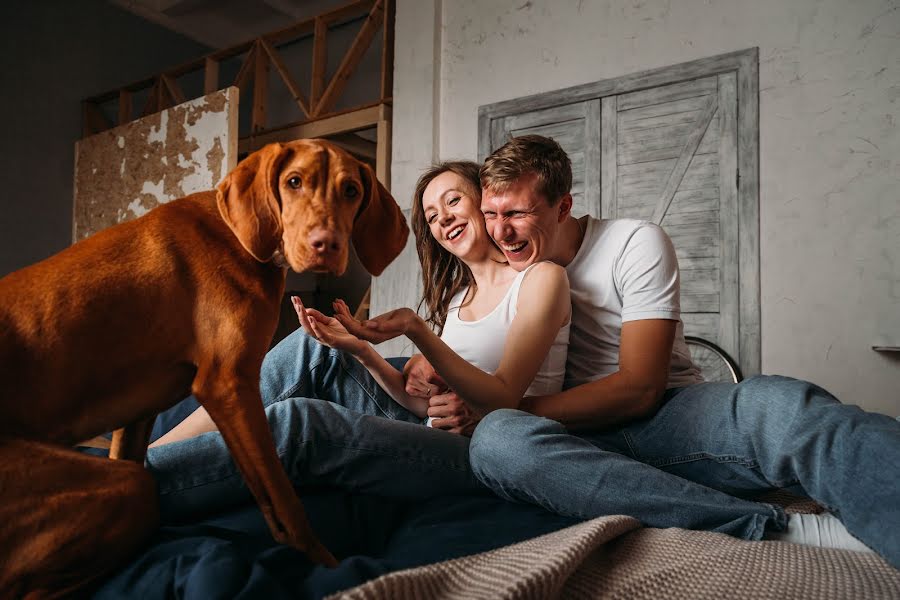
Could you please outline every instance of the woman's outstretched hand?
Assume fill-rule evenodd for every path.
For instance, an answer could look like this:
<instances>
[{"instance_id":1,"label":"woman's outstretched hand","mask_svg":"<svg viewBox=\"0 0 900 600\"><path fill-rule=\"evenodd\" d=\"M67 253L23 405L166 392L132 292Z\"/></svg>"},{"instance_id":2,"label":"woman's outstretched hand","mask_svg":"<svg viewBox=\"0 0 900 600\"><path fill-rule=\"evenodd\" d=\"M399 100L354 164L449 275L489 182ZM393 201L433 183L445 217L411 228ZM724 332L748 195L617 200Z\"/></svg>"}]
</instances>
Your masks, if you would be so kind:
<instances>
[{"instance_id":1,"label":"woman's outstretched hand","mask_svg":"<svg viewBox=\"0 0 900 600\"><path fill-rule=\"evenodd\" d=\"M356 355L365 349L366 343L348 331L337 319L327 316L315 309L306 308L299 297L292 295L291 300L301 325L308 333L324 345Z\"/></svg>"},{"instance_id":2,"label":"woman's outstretched hand","mask_svg":"<svg viewBox=\"0 0 900 600\"><path fill-rule=\"evenodd\" d=\"M409 308L403 308L394 310L365 321L359 321L352 316L347 305L341 300L336 300L333 306L335 311L335 317L346 330L360 339L376 344L398 337L407 333L412 325L421 318Z\"/></svg>"}]
</instances>

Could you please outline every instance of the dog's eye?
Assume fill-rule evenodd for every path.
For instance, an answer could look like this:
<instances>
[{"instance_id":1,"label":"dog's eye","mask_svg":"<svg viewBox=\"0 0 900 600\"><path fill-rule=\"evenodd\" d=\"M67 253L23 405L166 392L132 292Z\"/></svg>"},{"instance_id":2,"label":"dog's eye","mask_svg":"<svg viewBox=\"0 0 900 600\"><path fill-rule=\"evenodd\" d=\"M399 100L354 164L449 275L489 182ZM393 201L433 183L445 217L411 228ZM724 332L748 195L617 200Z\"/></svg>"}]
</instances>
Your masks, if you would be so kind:
<instances>
[{"instance_id":1,"label":"dog's eye","mask_svg":"<svg viewBox=\"0 0 900 600\"><path fill-rule=\"evenodd\" d=\"M355 185L349 184L345 186L344 195L348 198L352 199L356 198L359 194L358 188Z\"/></svg>"},{"instance_id":2,"label":"dog's eye","mask_svg":"<svg viewBox=\"0 0 900 600\"><path fill-rule=\"evenodd\" d=\"M293 189L300 189L302 182L300 176L293 176L287 180L287 184Z\"/></svg>"}]
</instances>

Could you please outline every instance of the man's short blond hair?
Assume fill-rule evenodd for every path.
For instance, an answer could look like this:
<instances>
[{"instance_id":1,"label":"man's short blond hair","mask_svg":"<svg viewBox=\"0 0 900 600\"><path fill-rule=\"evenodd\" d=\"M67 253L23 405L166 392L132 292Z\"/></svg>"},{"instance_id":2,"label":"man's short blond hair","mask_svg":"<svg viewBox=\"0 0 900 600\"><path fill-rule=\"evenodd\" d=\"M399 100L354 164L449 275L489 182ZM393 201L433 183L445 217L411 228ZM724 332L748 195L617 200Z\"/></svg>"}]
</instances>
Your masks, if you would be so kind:
<instances>
[{"instance_id":1,"label":"man's short blond hair","mask_svg":"<svg viewBox=\"0 0 900 600\"><path fill-rule=\"evenodd\" d=\"M570 193L572 184L572 173L571 162L567 154L557 142L551 138L538 135L524 135L512 138L488 157L480 170L480 180L483 190L500 194L527 175L532 174L536 175L536 190L548 200L552 207L564 196Z\"/></svg>"}]
</instances>

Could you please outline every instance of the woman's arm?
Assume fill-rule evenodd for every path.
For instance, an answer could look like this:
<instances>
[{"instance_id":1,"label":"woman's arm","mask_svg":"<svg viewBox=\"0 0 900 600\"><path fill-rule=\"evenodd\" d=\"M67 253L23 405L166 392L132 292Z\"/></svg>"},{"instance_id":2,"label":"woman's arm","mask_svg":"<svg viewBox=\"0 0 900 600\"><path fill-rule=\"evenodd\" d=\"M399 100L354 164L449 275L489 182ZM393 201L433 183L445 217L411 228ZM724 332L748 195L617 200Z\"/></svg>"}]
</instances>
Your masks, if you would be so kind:
<instances>
[{"instance_id":1,"label":"woman's arm","mask_svg":"<svg viewBox=\"0 0 900 600\"><path fill-rule=\"evenodd\" d=\"M379 385L397 402L422 419L427 417L428 399L406 393L403 375L375 351L370 344L353 335L335 318L329 317L314 309L306 309L299 297L293 296L292 302L301 324L307 332L323 344L352 354L370 373Z\"/></svg>"},{"instance_id":2,"label":"woman's arm","mask_svg":"<svg viewBox=\"0 0 900 600\"><path fill-rule=\"evenodd\" d=\"M409 309L396 310L356 326L342 314L337 317L345 324L365 339L371 334L376 340L406 334L411 339L452 389L478 413L485 414L498 408L517 407L541 366L559 330L570 319L571 307L568 280L564 269L551 263L539 263L528 273L520 289L517 313L509 330L499 366L493 375L486 373L460 357L439 338L421 318Z\"/></svg>"}]
</instances>

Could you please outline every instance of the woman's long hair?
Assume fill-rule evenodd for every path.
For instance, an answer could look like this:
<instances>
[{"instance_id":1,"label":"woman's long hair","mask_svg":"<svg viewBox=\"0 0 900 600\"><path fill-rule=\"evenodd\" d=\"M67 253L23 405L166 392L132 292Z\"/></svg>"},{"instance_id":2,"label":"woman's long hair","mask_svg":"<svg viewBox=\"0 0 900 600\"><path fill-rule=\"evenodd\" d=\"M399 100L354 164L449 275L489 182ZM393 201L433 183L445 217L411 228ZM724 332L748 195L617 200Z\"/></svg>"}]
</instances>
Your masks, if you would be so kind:
<instances>
[{"instance_id":1,"label":"woman's long hair","mask_svg":"<svg viewBox=\"0 0 900 600\"><path fill-rule=\"evenodd\" d=\"M447 161L433 166L420 177L416 185L411 212L412 227L416 240L416 246L422 270L423 296L419 304L419 309L424 305L426 309L425 319L441 334L450 302L457 293L468 286L472 286L474 292L475 281L469 268L457 257L441 246L431 233L422 205L425 189L438 176L447 172L453 172L464 180L472 197L480 200L481 194L479 175L480 165L470 161Z\"/></svg>"}]
</instances>

